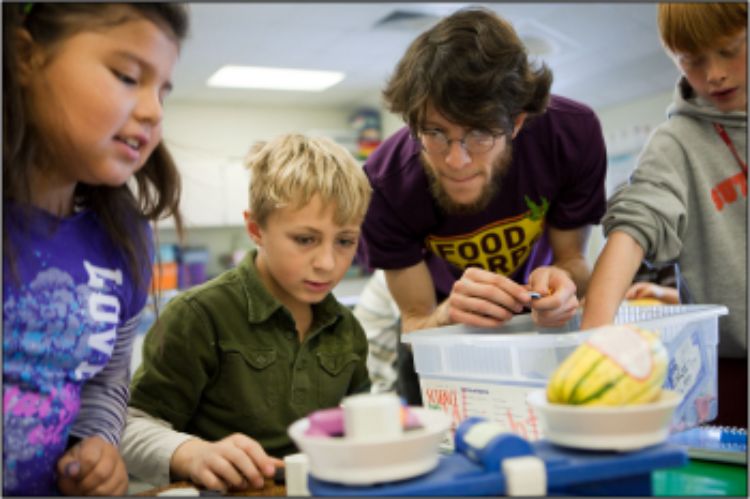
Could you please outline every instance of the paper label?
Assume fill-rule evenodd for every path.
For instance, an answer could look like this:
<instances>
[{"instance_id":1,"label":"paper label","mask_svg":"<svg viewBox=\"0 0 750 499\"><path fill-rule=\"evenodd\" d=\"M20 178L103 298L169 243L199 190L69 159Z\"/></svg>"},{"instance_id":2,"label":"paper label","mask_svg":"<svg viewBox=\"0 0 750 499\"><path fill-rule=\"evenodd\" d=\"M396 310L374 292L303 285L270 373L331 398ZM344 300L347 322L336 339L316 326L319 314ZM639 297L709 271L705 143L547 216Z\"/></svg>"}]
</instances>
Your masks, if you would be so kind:
<instances>
[{"instance_id":1,"label":"paper label","mask_svg":"<svg viewBox=\"0 0 750 499\"><path fill-rule=\"evenodd\" d=\"M452 418L451 432L455 432L456 427L465 419L471 416L483 417L500 426L501 430L513 433L531 441L540 439L543 435L535 409L526 402L526 398L532 390L544 387L544 382L537 385L501 385L469 381L458 381L421 377L420 381L423 403L426 408L442 410Z\"/></svg>"},{"instance_id":2,"label":"paper label","mask_svg":"<svg viewBox=\"0 0 750 499\"><path fill-rule=\"evenodd\" d=\"M684 341L676 350L673 357L673 368L670 373L670 380L673 389L683 394L688 394L693 387L697 383L703 364L700 349L700 344L696 341Z\"/></svg>"},{"instance_id":3,"label":"paper label","mask_svg":"<svg viewBox=\"0 0 750 499\"><path fill-rule=\"evenodd\" d=\"M630 377L640 380L645 380L650 376L653 366L653 360L651 355L649 342L635 330L624 326L612 326L602 331L592 334L587 342L590 346L609 358L624 370Z\"/></svg>"}]
</instances>

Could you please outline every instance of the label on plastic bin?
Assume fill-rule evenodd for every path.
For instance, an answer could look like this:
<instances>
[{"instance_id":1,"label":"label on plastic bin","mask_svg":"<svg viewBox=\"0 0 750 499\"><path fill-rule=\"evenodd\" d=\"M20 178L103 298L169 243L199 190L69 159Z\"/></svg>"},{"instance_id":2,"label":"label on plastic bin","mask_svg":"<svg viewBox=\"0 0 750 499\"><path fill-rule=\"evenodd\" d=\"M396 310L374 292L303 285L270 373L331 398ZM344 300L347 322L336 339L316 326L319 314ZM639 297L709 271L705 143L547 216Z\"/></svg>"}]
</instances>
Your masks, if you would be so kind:
<instances>
[{"instance_id":1,"label":"label on plastic bin","mask_svg":"<svg viewBox=\"0 0 750 499\"><path fill-rule=\"evenodd\" d=\"M697 328L686 332L672 354L667 379L665 386L683 394L683 399L675 412L672 428L675 431L691 427L715 418L717 413L717 398L715 388L715 371L710 372L708 356L709 346L704 344L701 328Z\"/></svg>"},{"instance_id":2,"label":"label on plastic bin","mask_svg":"<svg viewBox=\"0 0 750 499\"><path fill-rule=\"evenodd\" d=\"M526 402L527 395L533 390L544 386L544 381L537 385L506 385L468 381L458 381L421 377L420 382L424 407L431 409L440 409L452 418L451 432L455 432L456 427L465 419L473 416L482 417L501 426L503 430L516 434L530 441L537 440L543 437L535 409Z\"/></svg>"},{"instance_id":3,"label":"label on plastic bin","mask_svg":"<svg viewBox=\"0 0 750 499\"><path fill-rule=\"evenodd\" d=\"M690 337L689 341L683 341L673 354L673 362L671 366L668 378L673 389L683 394L687 394L696 383L703 366L703 362L698 335L695 334Z\"/></svg>"}]
</instances>

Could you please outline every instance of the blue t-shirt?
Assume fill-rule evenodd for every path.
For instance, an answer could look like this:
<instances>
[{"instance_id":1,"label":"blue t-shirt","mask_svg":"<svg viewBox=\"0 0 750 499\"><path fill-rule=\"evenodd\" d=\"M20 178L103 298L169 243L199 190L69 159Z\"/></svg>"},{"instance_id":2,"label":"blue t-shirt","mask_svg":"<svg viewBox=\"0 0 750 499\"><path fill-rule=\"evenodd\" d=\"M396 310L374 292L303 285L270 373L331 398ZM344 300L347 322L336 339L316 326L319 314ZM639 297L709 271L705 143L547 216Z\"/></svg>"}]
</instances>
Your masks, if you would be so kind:
<instances>
[{"instance_id":1,"label":"blue t-shirt","mask_svg":"<svg viewBox=\"0 0 750 499\"><path fill-rule=\"evenodd\" d=\"M4 203L5 236L13 242L13 263L3 254L3 492L7 495L56 495L56 464L65 449L70 434L82 437L97 435L116 445L121 435L128 395L129 362L133 335L139 314L145 303L150 277L151 249L142 263L140 287L135 285L122 252L116 247L93 212L86 209L62 220L31 207L26 219L17 205ZM151 245L151 228L143 221L143 228Z\"/></svg>"},{"instance_id":2,"label":"blue t-shirt","mask_svg":"<svg viewBox=\"0 0 750 499\"><path fill-rule=\"evenodd\" d=\"M573 229L599 223L606 209L605 179L606 171L606 151L600 124L594 112L585 105L557 96L552 96L546 112L527 121L512 142L512 161L506 173L496 178L500 185L486 209L477 214L447 215L437 204L432 196L421 159L421 144L405 127L383 142L367 161L364 168L373 188L373 197L362 228L362 238L358 256L363 263L373 268L396 269L408 267L424 260L429 267L439 300L449 295L453 284L467 267L474 266L505 275L524 284L533 268L552 263L552 255L545 231L546 224L559 229Z\"/></svg>"}]
</instances>

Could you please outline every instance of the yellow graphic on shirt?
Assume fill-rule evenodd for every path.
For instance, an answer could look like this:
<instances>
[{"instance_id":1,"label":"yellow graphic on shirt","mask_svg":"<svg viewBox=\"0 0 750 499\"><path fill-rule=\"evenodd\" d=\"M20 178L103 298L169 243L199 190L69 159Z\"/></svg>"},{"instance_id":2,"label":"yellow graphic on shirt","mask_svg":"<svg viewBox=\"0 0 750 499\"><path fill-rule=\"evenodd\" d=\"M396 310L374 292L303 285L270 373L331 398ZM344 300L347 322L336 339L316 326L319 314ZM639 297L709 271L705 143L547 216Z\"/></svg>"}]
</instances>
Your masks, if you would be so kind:
<instances>
[{"instance_id":1,"label":"yellow graphic on shirt","mask_svg":"<svg viewBox=\"0 0 750 499\"><path fill-rule=\"evenodd\" d=\"M428 236L426 240L427 249L437 256L444 259L459 268L477 267L507 276L512 274L527 261L533 246L542 235L544 228L544 215L548 206L547 200L543 199L542 205L536 205L527 198L526 200L530 210L518 216L498 221L468 234L446 237Z\"/></svg>"}]
</instances>

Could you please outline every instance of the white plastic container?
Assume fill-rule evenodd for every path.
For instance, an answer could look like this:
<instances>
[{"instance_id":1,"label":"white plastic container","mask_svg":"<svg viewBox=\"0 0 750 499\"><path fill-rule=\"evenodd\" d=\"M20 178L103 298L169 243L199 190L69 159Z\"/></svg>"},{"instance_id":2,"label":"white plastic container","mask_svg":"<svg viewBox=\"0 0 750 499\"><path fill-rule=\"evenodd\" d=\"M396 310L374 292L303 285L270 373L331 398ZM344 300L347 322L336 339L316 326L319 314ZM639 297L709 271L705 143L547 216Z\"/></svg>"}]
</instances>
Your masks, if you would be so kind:
<instances>
[{"instance_id":1,"label":"white plastic container","mask_svg":"<svg viewBox=\"0 0 750 499\"><path fill-rule=\"evenodd\" d=\"M579 331L580 316L576 316L562 328L538 328L527 314L514 318L501 328L489 329L457 325L414 332L402 336L402 341L412 345L416 370L419 376L424 407L441 409L452 417L453 429L464 419L471 416L482 416L503 425L507 430L534 441L543 436L535 409L526 402L529 391L546 386L547 379L560 363L595 330ZM679 392L683 397L672 418L671 431L678 431L714 419L718 410L717 377L718 316L728 314L728 308L718 305L646 306L624 306L619 310L615 323L633 323L658 333L670 356L669 370L664 387Z\"/></svg>"},{"instance_id":2,"label":"white plastic container","mask_svg":"<svg viewBox=\"0 0 750 499\"><path fill-rule=\"evenodd\" d=\"M309 458L310 474L321 480L348 485L369 485L407 479L429 472L439 464L439 446L446 438L450 425L449 419L444 414L418 407L411 407L413 412L421 427L405 431L401 435L376 438L324 437L307 435L310 423L309 418L303 418L296 421L288 428L288 433L300 450Z\"/></svg>"},{"instance_id":3,"label":"white plastic container","mask_svg":"<svg viewBox=\"0 0 750 499\"><path fill-rule=\"evenodd\" d=\"M636 450L663 442L669 437L670 425L675 410L682 398L680 394L672 390L662 390L657 400L645 403L619 407L613 406L602 406L555 404L547 402L546 389L537 389L531 392L527 400L541 415L541 426L548 440L556 444L575 449L627 451Z\"/></svg>"}]
</instances>

